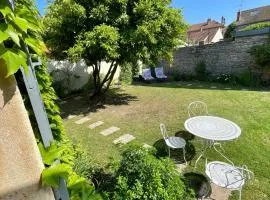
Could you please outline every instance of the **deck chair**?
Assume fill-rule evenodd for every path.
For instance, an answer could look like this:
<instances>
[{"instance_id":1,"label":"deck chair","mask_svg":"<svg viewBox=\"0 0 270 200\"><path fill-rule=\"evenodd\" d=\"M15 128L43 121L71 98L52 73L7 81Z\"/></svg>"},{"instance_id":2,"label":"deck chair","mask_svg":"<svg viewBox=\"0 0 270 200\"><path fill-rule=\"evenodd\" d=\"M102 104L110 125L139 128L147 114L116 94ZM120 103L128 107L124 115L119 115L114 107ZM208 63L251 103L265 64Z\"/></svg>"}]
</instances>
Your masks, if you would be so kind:
<instances>
[{"instance_id":1,"label":"deck chair","mask_svg":"<svg viewBox=\"0 0 270 200\"><path fill-rule=\"evenodd\" d=\"M167 79L167 76L164 74L163 67L156 67L155 70L155 74L158 79Z\"/></svg>"},{"instance_id":2,"label":"deck chair","mask_svg":"<svg viewBox=\"0 0 270 200\"><path fill-rule=\"evenodd\" d=\"M149 68L147 68L143 70L142 77L145 81L149 81L154 80L154 79L151 74L151 69Z\"/></svg>"}]
</instances>

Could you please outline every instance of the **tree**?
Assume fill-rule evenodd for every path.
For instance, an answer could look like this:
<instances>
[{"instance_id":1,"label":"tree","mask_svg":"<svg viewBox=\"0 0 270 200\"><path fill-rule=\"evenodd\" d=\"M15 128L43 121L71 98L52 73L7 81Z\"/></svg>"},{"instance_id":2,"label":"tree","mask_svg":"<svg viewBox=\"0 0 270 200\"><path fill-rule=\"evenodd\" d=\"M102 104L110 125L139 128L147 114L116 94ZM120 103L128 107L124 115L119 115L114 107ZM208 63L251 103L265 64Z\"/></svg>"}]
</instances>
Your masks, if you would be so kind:
<instances>
[{"instance_id":1,"label":"tree","mask_svg":"<svg viewBox=\"0 0 270 200\"><path fill-rule=\"evenodd\" d=\"M100 0L101 1L74 0L66 1L56 0L49 6L48 11L44 19L45 28L44 37L46 43L50 49L52 57L59 59L68 58L74 61L83 59L87 65L93 67L93 77L95 89L93 96L106 92L112 81L115 73L118 67L127 63L135 63L139 60L146 64L155 64L162 59L172 60L172 55L173 49L179 45L181 40L185 37L187 26L184 21L181 11L170 7L171 1L167 0ZM110 62L110 66L108 72L102 80L100 70L102 61Z\"/></svg>"},{"instance_id":2,"label":"tree","mask_svg":"<svg viewBox=\"0 0 270 200\"><path fill-rule=\"evenodd\" d=\"M224 35L224 38L233 38L234 37L234 33L236 28L236 22L232 22L227 28L227 29Z\"/></svg>"}]
</instances>

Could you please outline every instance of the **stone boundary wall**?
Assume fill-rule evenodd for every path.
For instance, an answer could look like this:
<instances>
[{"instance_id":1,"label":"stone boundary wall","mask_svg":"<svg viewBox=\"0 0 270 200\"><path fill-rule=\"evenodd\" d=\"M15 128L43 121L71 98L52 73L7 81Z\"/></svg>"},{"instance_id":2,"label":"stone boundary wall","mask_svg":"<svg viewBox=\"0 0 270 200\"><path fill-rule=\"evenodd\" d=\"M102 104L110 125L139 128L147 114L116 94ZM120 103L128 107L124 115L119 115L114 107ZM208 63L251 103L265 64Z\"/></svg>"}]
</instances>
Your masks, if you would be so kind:
<instances>
[{"instance_id":1,"label":"stone boundary wall","mask_svg":"<svg viewBox=\"0 0 270 200\"><path fill-rule=\"evenodd\" d=\"M168 75L176 73L187 75L195 75L195 71L197 64L201 61L205 61L207 71L211 73L211 75L228 74L233 74L235 75L240 74L250 69L254 69L254 66L256 66L254 59L248 52L251 47L255 45L260 45L266 43L268 38L267 34L262 35L243 37L236 38L234 41L223 41L216 43L202 46L198 46L186 47L177 49L174 53L174 60L172 64L168 64L164 66L164 70Z\"/></svg>"}]
</instances>

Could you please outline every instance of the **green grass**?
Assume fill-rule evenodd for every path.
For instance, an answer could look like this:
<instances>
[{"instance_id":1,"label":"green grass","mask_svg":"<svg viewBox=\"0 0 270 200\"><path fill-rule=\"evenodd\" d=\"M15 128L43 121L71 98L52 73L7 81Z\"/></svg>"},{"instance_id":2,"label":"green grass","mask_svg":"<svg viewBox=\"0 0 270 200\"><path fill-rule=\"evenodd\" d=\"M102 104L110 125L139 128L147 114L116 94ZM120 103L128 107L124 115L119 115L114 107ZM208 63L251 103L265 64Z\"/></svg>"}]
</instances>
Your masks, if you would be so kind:
<instances>
[{"instance_id":1,"label":"green grass","mask_svg":"<svg viewBox=\"0 0 270 200\"><path fill-rule=\"evenodd\" d=\"M246 164L255 174L255 178L244 187L243 194L243 199L261 200L262 199L270 199L270 97L270 93L264 93L260 91L241 91L239 87L231 90L224 90L227 86L215 84L204 84L202 88L197 86L202 83L195 83L191 86L185 86L189 83L179 82L177 83L165 83L142 85L125 86L120 89L118 93L113 95L97 107L89 103L87 97L81 100L69 100L67 104L63 106L63 110L68 114L79 113L88 115L92 118L90 122L80 125L74 123L79 117L71 119L66 119L64 123L69 136L75 142L79 142L84 150L89 152L95 162L103 166L109 162L111 157L119 159L119 147L113 144L112 141L121 135L127 133L132 133L136 138L136 142L153 145L162 138L159 129L159 123L162 122L166 124L168 128L169 134L174 135L175 133L184 129L183 123L188 118L187 107L189 103L196 100L200 100L207 103L210 114L226 118L235 122L241 127L242 131L240 138L234 141L224 143L223 146L226 151L226 155L237 165ZM118 132L109 136L105 137L99 134L100 131L111 126L116 126L122 129ZM90 130L87 126L92 123L101 119L105 124L94 130ZM212 151L207 152L208 160L222 160L222 158ZM199 164L198 169L203 172L204 168L204 162L203 158ZM209 89L211 85L217 86L217 89ZM194 143L196 149L200 148L198 144ZM197 155L196 154L191 164L192 166Z\"/></svg>"},{"instance_id":2,"label":"green grass","mask_svg":"<svg viewBox=\"0 0 270 200\"><path fill-rule=\"evenodd\" d=\"M270 27L270 22L259 22L261 23L256 23L248 26L240 30L241 31L257 30L262 29L268 27Z\"/></svg>"}]
</instances>

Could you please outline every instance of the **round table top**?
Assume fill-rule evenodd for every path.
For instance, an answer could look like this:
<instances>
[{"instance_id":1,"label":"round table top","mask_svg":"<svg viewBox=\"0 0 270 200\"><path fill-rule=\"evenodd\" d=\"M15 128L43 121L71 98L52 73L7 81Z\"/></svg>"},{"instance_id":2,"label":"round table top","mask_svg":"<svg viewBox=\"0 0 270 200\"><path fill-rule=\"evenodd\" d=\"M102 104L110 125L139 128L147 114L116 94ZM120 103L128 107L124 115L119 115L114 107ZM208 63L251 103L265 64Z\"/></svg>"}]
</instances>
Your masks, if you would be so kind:
<instances>
[{"instance_id":1,"label":"round table top","mask_svg":"<svg viewBox=\"0 0 270 200\"><path fill-rule=\"evenodd\" d=\"M239 126L233 122L229 120L220 117L210 116L197 116L187 119L184 124L185 128L185 129L194 135L205 139L211 140L222 141L226 141L235 139L239 137L241 133L241 130Z\"/></svg>"}]
</instances>

